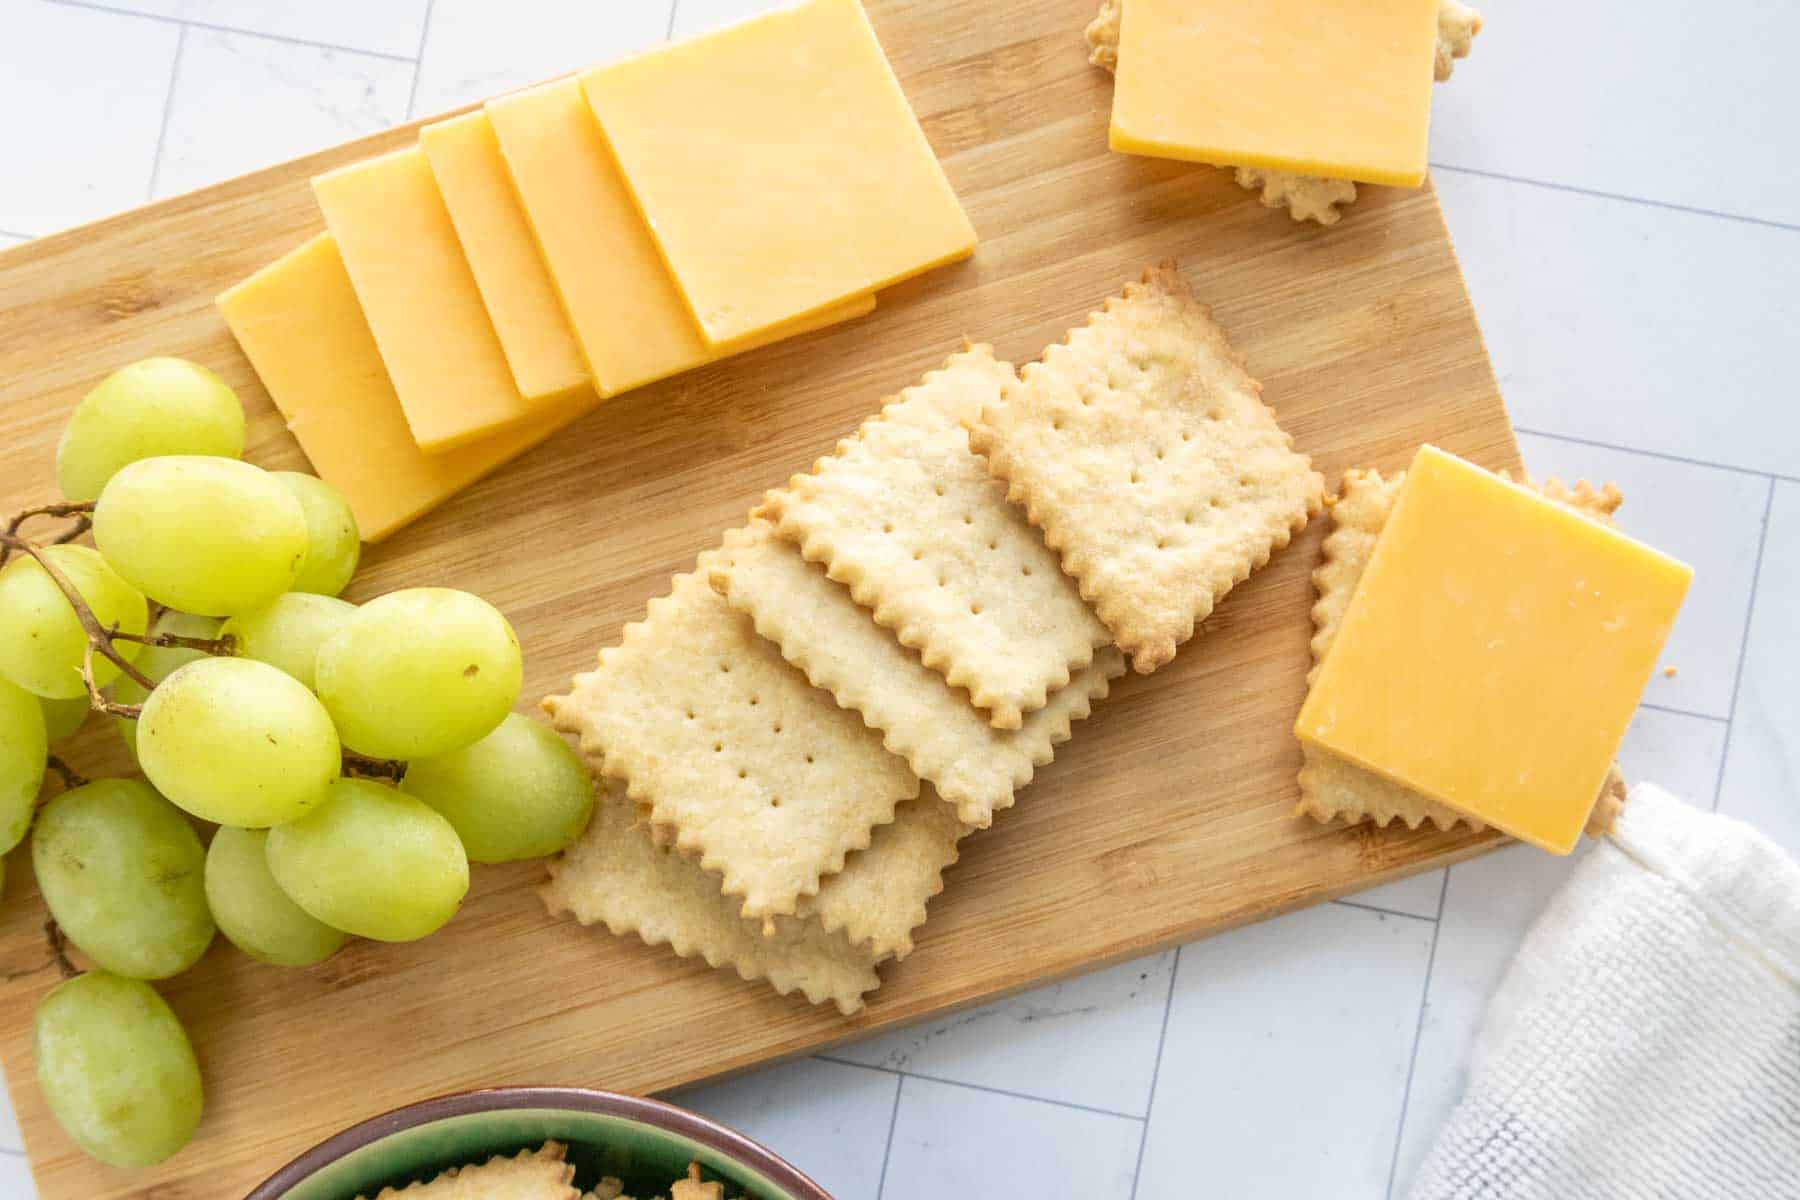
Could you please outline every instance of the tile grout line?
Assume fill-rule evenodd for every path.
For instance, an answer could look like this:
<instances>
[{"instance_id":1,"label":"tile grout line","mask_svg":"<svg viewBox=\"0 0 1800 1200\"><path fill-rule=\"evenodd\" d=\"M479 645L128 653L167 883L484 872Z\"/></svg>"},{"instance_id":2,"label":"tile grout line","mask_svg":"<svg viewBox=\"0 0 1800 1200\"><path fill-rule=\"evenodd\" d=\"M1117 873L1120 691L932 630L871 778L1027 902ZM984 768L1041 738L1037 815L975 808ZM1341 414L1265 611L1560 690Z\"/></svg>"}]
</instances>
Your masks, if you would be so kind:
<instances>
[{"instance_id":1,"label":"tile grout line","mask_svg":"<svg viewBox=\"0 0 1800 1200\"><path fill-rule=\"evenodd\" d=\"M1340 898L1334 899L1331 903L1367 912L1431 923L1435 923L1438 918L1396 909L1386 908L1368 903Z\"/></svg>"},{"instance_id":2,"label":"tile grout line","mask_svg":"<svg viewBox=\"0 0 1800 1200\"><path fill-rule=\"evenodd\" d=\"M423 15L416 56L413 60L415 68L406 109L406 114L409 120L414 116L420 80L423 68L423 59L436 0L426 0L426 7Z\"/></svg>"},{"instance_id":3,"label":"tile grout line","mask_svg":"<svg viewBox=\"0 0 1800 1200\"><path fill-rule=\"evenodd\" d=\"M665 33L665 41L672 40L676 21L679 0L671 0L669 18Z\"/></svg>"},{"instance_id":4,"label":"tile grout line","mask_svg":"<svg viewBox=\"0 0 1800 1200\"><path fill-rule=\"evenodd\" d=\"M814 1060L959 1088L1099 1115L1140 1122L1146 1118L1124 1112L980 1084L877 1064L864 1063L827 1054L814 1054Z\"/></svg>"},{"instance_id":5,"label":"tile grout line","mask_svg":"<svg viewBox=\"0 0 1800 1200\"><path fill-rule=\"evenodd\" d=\"M882 1200L886 1185L901 1098L906 1078L903 1074L897 1074L894 1099L890 1117L890 1123L885 1144L883 1160L877 1188L876 1200Z\"/></svg>"},{"instance_id":6,"label":"tile grout line","mask_svg":"<svg viewBox=\"0 0 1800 1200\"><path fill-rule=\"evenodd\" d=\"M1772 478L1769 484L1759 536L1757 552L1743 627L1730 704L1711 806L1716 813L1722 798L1722 791L1733 734L1738 702L1746 664L1761 573L1767 549L1769 531L1773 520L1773 509L1778 483Z\"/></svg>"},{"instance_id":7,"label":"tile grout line","mask_svg":"<svg viewBox=\"0 0 1800 1200\"><path fill-rule=\"evenodd\" d=\"M1166 997L1148 1096L1146 1102L1139 1147L1135 1162L1129 1200L1136 1200L1142 1177L1142 1167L1147 1147L1151 1119L1172 1008L1173 996L1179 972L1181 947L1177 947L1171 968L1170 981Z\"/></svg>"},{"instance_id":8,"label":"tile grout line","mask_svg":"<svg viewBox=\"0 0 1800 1200\"><path fill-rule=\"evenodd\" d=\"M1670 715L1674 715L1721 724L1728 723L1729 718L1706 713L1647 702L1640 702L1638 708Z\"/></svg>"},{"instance_id":9,"label":"tile grout line","mask_svg":"<svg viewBox=\"0 0 1800 1200\"><path fill-rule=\"evenodd\" d=\"M1440 918L1434 925L1424 981L1422 987L1417 1024L1403 1092L1401 1109L1397 1124L1388 1180L1385 1192L1386 1200L1392 1200L1401 1148L1422 1037L1439 939L1442 932L1441 914L1444 908L1451 871L1446 868L1438 903Z\"/></svg>"},{"instance_id":10,"label":"tile grout line","mask_svg":"<svg viewBox=\"0 0 1800 1200\"><path fill-rule=\"evenodd\" d=\"M263 32L251 29L139 11L96 2L92 0L45 0L45 2L65 7L136 18L166 24L172 24L209 31L257 38L309 47L322 50L373 57L398 62L414 61L405 56L382 51L367 50L316 40Z\"/></svg>"},{"instance_id":11,"label":"tile grout line","mask_svg":"<svg viewBox=\"0 0 1800 1200\"><path fill-rule=\"evenodd\" d=\"M152 168L146 191L146 202L156 199L157 190L164 153L188 32L188 25L180 24L171 66L170 78L153 157Z\"/></svg>"},{"instance_id":12,"label":"tile grout line","mask_svg":"<svg viewBox=\"0 0 1800 1200\"><path fill-rule=\"evenodd\" d=\"M1769 219L1619 193L1609 192L1452 164L1432 162L1429 168L1557 191L1594 198L1601 198L1729 221L1749 224L1792 232L1800 232L1800 225Z\"/></svg>"},{"instance_id":13,"label":"tile grout line","mask_svg":"<svg viewBox=\"0 0 1800 1200\"><path fill-rule=\"evenodd\" d=\"M1800 482L1800 477L1748 467L1672 454L1589 438L1514 425L1514 433L1554 440L1679 463L1768 479Z\"/></svg>"}]
</instances>

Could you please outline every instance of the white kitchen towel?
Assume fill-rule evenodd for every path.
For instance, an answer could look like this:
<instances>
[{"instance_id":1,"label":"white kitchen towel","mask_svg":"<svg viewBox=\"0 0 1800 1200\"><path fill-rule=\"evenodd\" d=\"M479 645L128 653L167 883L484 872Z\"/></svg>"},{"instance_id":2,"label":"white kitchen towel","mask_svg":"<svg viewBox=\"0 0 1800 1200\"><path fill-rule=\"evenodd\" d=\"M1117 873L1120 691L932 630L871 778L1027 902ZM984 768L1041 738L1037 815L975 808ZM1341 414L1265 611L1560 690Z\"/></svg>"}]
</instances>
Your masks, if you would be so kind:
<instances>
[{"instance_id":1,"label":"white kitchen towel","mask_svg":"<svg viewBox=\"0 0 1800 1200\"><path fill-rule=\"evenodd\" d=\"M1489 1007L1472 1055L1466 1093L1440 1134L1411 1192L1413 1200L1536 1200L1540 1198L1800 1198L1800 866L1767 838L1740 822L1691 808L1650 784L1634 788L1612 832L1582 862L1528 934Z\"/></svg>"}]
</instances>

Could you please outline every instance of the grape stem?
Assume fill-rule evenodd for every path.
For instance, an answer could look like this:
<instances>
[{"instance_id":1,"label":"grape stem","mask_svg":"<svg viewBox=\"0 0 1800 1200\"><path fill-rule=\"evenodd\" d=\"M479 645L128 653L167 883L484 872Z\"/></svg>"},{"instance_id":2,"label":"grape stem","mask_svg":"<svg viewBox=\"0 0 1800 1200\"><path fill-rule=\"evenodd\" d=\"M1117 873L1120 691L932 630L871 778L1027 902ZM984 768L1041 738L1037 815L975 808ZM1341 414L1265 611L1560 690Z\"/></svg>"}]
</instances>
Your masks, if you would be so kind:
<instances>
[{"instance_id":1,"label":"grape stem","mask_svg":"<svg viewBox=\"0 0 1800 1200\"><path fill-rule=\"evenodd\" d=\"M21 550L34 559L57 586L73 609L89 640L88 653L84 662L83 674L93 706L100 711L123 715L119 709L133 707L113 705L101 695L94 681L91 665L92 653L96 650L147 691L154 689L155 683L136 669L112 644L111 638L120 632L103 627L72 582L44 553L38 544L9 530L0 539L7 546Z\"/></svg>"},{"instance_id":2,"label":"grape stem","mask_svg":"<svg viewBox=\"0 0 1800 1200\"><path fill-rule=\"evenodd\" d=\"M74 524L53 540L52 544L63 544L75 540L91 528L91 517L95 504L91 502L63 502L39 506L16 514L7 523L4 537L0 537L0 565L4 565L14 548L21 548L18 532L27 521L40 516L59 518L74 516L78 518Z\"/></svg>"},{"instance_id":3,"label":"grape stem","mask_svg":"<svg viewBox=\"0 0 1800 1200\"><path fill-rule=\"evenodd\" d=\"M106 635L113 641L123 641L156 647L179 647L199 650L211 655L232 656L237 653L236 636L228 634L215 638L197 638L168 633L149 635L139 635L119 630L113 630Z\"/></svg>"}]
</instances>

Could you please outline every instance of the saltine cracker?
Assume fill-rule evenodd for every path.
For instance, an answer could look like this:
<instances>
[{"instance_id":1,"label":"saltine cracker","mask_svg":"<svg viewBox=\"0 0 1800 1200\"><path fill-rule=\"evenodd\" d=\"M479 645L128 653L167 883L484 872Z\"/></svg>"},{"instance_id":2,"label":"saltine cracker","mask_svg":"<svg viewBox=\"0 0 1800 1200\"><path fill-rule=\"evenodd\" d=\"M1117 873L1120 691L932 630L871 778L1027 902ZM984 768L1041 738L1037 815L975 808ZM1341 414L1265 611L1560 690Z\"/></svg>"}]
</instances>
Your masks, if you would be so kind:
<instances>
[{"instance_id":1,"label":"saltine cracker","mask_svg":"<svg viewBox=\"0 0 1800 1200\"><path fill-rule=\"evenodd\" d=\"M1152 269L1023 371L970 425L971 445L1039 529L1136 670L1145 674L1167 663L1224 595L1287 543L1321 504L1324 481L1292 444L1207 308L1197 302L1172 264Z\"/></svg>"}]
</instances>

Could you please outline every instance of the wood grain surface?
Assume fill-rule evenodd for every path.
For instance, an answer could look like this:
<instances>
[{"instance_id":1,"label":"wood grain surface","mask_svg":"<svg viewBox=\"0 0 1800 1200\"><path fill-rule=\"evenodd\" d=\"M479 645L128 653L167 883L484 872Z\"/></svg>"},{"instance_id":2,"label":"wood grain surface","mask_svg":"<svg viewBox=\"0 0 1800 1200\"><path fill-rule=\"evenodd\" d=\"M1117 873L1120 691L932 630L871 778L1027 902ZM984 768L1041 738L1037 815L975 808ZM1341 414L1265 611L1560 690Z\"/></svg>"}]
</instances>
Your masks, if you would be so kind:
<instances>
[{"instance_id":1,"label":"wood grain surface","mask_svg":"<svg viewBox=\"0 0 1800 1200\"><path fill-rule=\"evenodd\" d=\"M918 944L854 1021L644 946L548 917L533 892L541 864L478 868L466 908L442 934L405 947L356 941L326 964L297 972L255 964L220 939L196 969L162 988L192 1033L209 1086L207 1116L193 1143L161 1168L126 1174L85 1159L49 1118L32 1076L32 1008L55 981L26 852L13 854L0 923L0 1053L45 1200L155 1194L160 1200L239 1195L295 1153L355 1120L435 1094L487 1084L567 1084L649 1092L749 1067L1147 952L1483 851L1491 837L1329 828L1291 817L1299 750L1289 730L1302 696L1320 521L1220 606L1170 669L1124 682L995 827L968 840ZM1111 154L1105 144L1111 78L1087 65L1081 34L1092 0L874 0L869 7L892 60L983 240L974 259L886 292L874 316L619 398L368 554L350 599L422 583L473 589L513 619L527 652L526 707L576 672L767 488L809 464L895 392L973 336L1015 361L1030 359L1149 263L1175 255L1266 386L1266 397L1333 484L1349 465L1400 466L1424 439L1493 467L1517 466L1517 451L1433 192L1369 188L1336 229L1298 224L1257 204L1220 170ZM0 513L53 496L53 449L70 408L108 370L146 354L183 354L221 371L249 407L251 460L274 468L306 465L212 306L213 296L322 227L306 185L316 171L407 142L412 125L0 254ZM112 722L97 718L68 754L89 775L125 769Z\"/></svg>"}]
</instances>

